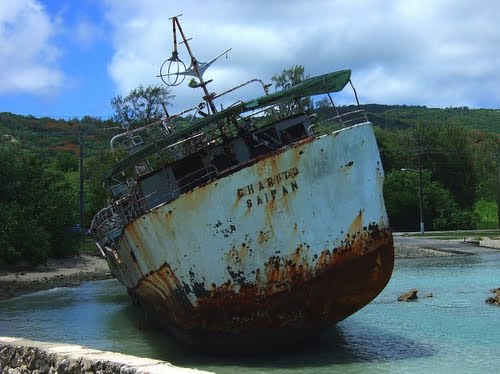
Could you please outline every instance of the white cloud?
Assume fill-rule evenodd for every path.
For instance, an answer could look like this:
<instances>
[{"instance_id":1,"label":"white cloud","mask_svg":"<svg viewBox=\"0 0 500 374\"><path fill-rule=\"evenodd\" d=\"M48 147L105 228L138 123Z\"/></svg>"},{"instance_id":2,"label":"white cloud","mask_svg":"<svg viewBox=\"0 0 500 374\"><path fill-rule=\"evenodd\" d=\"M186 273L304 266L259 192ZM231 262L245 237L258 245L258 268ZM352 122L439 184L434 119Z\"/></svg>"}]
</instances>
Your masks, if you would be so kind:
<instances>
[{"instance_id":1,"label":"white cloud","mask_svg":"<svg viewBox=\"0 0 500 374\"><path fill-rule=\"evenodd\" d=\"M84 48L88 49L98 40L103 38L102 29L96 24L90 21L85 19L80 19L76 24L73 31L74 37L78 44Z\"/></svg>"},{"instance_id":2,"label":"white cloud","mask_svg":"<svg viewBox=\"0 0 500 374\"><path fill-rule=\"evenodd\" d=\"M214 79L212 90L219 92L234 84L256 77L269 81L273 75L290 66L301 63L311 75L347 68L353 68L353 80L363 103L412 104L443 107L449 106L498 107L499 87L491 82L500 80L500 35L496 23L500 16L500 2L477 2L470 0L433 0L381 1L319 0L313 3L305 0L281 1L265 0L243 1L215 0L208 2L189 0L173 4L160 0L146 0L140 3L132 0L107 0L107 16L113 27L114 57L108 69L120 93L126 93L140 84L160 83L156 77L160 64L170 56L172 47L169 17L183 13L180 19L186 35L194 39L190 42L199 60L206 60L232 46L228 61L217 62L205 75ZM184 86L175 89L176 103L180 108L195 103L194 91ZM254 94L260 94L256 87Z\"/></svg>"},{"instance_id":3,"label":"white cloud","mask_svg":"<svg viewBox=\"0 0 500 374\"><path fill-rule=\"evenodd\" d=\"M55 31L56 21L51 19L39 2L35 0L17 0L0 2L0 94L23 93L49 94L61 87L63 83L64 75L57 67L56 63L60 53L58 49L52 42Z\"/></svg>"}]
</instances>

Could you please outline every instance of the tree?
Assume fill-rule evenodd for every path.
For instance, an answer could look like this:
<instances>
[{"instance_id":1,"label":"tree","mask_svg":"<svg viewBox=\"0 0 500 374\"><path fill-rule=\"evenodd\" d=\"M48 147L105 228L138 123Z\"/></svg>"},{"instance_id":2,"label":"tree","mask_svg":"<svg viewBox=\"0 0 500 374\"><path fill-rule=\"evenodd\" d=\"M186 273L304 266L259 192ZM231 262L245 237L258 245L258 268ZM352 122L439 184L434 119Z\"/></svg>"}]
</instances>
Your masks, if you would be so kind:
<instances>
[{"instance_id":1,"label":"tree","mask_svg":"<svg viewBox=\"0 0 500 374\"><path fill-rule=\"evenodd\" d=\"M500 153L500 137L487 134L477 133L474 137L472 147L473 151L474 167L477 176L476 193L476 197L489 201L495 201L497 197L498 185L496 169L497 171L497 162L496 158Z\"/></svg>"},{"instance_id":2,"label":"tree","mask_svg":"<svg viewBox=\"0 0 500 374\"><path fill-rule=\"evenodd\" d=\"M470 207L474 204L475 195L476 177L473 166L473 157L471 149L471 132L462 126L450 123L438 124L425 123L419 122L410 132L414 144L413 149L416 159L420 155L423 166L431 171L433 179L441 181L445 188L451 191L454 196L457 203L462 207Z\"/></svg>"},{"instance_id":3,"label":"tree","mask_svg":"<svg viewBox=\"0 0 500 374\"><path fill-rule=\"evenodd\" d=\"M431 230L468 229L475 228L477 219L471 209L460 208L451 192L445 188L441 182L435 180L431 180L431 172L427 170L422 170L423 182L424 220L427 228ZM384 194L386 206L392 228L396 230L410 230L417 231L419 224L419 177L417 171L400 171L396 170L387 174L384 183Z\"/></svg>"},{"instance_id":4,"label":"tree","mask_svg":"<svg viewBox=\"0 0 500 374\"><path fill-rule=\"evenodd\" d=\"M47 258L49 250L48 234L40 226L37 219L35 206L38 202L39 193L35 183L42 175L39 163L22 154L14 147L0 146L0 183L0 264L12 262L23 259L32 261L36 263L42 262Z\"/></svg>"},{"instance_id":5,"label":"tree","mask_svg":"<svg viewBox=\"0 0 500 374\"><path fill-rule=\"evenodd\" d=\"M325 95L323 98L316 101L315 102L315 108L317 109L324 108L328 108L332 107L332 104L328 96Z\"/></svg>"},{"instance_id":6,"label":"tree","mask_svg":"<svg viewBox=\"0 0 500 374\"><path fill-rule=\"evenodd\" d=\"M68 178L68 174L58 171L44 170L42 176L37 182L41 191L38 200L38 204L41 208L41 212L37 215L39 220L40 225L48 235L48 239L50 248L50 256L59 257L64 257L76 253L80 238L77 232L73 232L71 228L78 222L79 211L78 206L78 185ZM77 175L77 173L69 173L69 175Z\"/></svg>"},{"instance_id":7,"label":"tree","mask_svg":"<svg viewBox=\"0 0 500 374\"><path fill-rule=\"evenodd\" d=\"M57 154L54 163L54 167L58 170L64 172L73 172L78 170L79 164L78 156L73 153L67 152L62 152Z\"/></svg>"},{"instance_id":8,"label":"tree","mask_svg":"<svg viewBox=\"0 0 500 374\"><path fill-rule=\"evenodd\" d=\"M86 172L84 189L86 198L85 213L85 221L90 222L96 213L107 205L108 195L104 185L104 177L106 173L116 161L116 155L110 150L102 150L85 160L85 168Z\"/></svg>"},{"instance_id":9,"label":"tree","mask_svg":"<svg viewBox=\"0 0 500 374\"><path fill-rule=\"evenodd\" d=\"M283 70L281 74L273 76L271 79L274 83L276 92L277 91L288 89L300 83L309 78L305 73L303 65L296 65L296 66ZM308 112L312 111L313 107L311 99L307 97L290 104L278 104L279 112L286 116L291 115L298 111L304 111Z\"/></svg>"},{"instance_id":10,"label":"tree","mask_svg":"<svg viewBox=\"0 0 500 374\"><path fill-rule=\"evenodd\" d=\"M111 100L111 104L115 113L114 117L115 121L119 123L127 129L131 127L142 126L159 119L165 115L164 106L169 105L169 101L174 98L167 87L158 85L150 85L145 87L142 85L131 91L126 97L119 95Z\"/></svg>"},{"instance_id":11,"label":"tree","mask_svg":"<svg viewBox=\"0 0 500 374\"><path fill-rule=\"evenodd\" d=\"M408 133L404 131L392 130L384 129L375 125L374 130L380 152L383 166L385 171L389 172L392 170L399 170L403 168L407 168L415 164L415 155L410 152L412 146L411 146Z\"/></svg>"},{"instance_id":12,"label":"tree","mask_svg":"<svg viewBox=\"0 0 500 374\"><path fill-rule=\"evenodd\" d=\"M0 264L24 260L34 263L42 263L50 256L64 256L75 251L79 238L76 233L71 233L70 228L75 224L78 210L72 189L63 172L44 168L39 160L19 149L9 146L0 146L0 203Z\"/></svg>"}]
</instances>

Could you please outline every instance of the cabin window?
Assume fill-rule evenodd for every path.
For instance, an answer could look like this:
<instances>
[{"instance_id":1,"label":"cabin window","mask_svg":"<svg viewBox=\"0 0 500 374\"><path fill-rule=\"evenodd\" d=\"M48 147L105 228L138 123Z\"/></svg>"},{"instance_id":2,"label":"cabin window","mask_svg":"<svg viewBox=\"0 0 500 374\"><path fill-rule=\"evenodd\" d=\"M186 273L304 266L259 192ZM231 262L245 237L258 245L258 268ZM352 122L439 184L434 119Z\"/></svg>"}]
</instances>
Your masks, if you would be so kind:
<instances>
[{"instance_id":1,"label":"cabin window","mask_svg":"<svg viewBox=\"0 0 500 374\"><path fill-rule=\"evenodd\" d=\"M252 157L256 157L278 148L281 144L277 133L274 127L270 127L262 131L257 132L245 139L250 151Z\"/></svg>"},{"instance_id":2,"label":"cabin window","mask_svg":"<svg viewBox=\"0 0 500 374\"><path fill-rule=\"evenodd\" d=\"M216 167L218 172L220 172L238 164L238 161L232 147L228 145L223 148L222 152L217 154L211 159L210 163Z\"/></svg>"},{"instance_id":3,"label":"cabin window","mask_svg":"<svg viewBox=\"0 0 500 374\"><path fill-rule=\"evenodd\" d=\"M285 145L286 145L299 140L306 137L306 132L303 124L301 123L284 129L280 131L280 136L281 142Z\"/></svg>"},{"instance_id":4,"label":"cabin window","mask_svg":"<svg viewBox=\"0 0 500 374\"><path fill-rule=\"evenodd\" d=\"M199 153L180 160L172 166L172 169L178 184L181 194L186 192L201 184L205 183L210 179L210 175L208 174L207 169L203 163Z\"/></svg>"}]
</instances>

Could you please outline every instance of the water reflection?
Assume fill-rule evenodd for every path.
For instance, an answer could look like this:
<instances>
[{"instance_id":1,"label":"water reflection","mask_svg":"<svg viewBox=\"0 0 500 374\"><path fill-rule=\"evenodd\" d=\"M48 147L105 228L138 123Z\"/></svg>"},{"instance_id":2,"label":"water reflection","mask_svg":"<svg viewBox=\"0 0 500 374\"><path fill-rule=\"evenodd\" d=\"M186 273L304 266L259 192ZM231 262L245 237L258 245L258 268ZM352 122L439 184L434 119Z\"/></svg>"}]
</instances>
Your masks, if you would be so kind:
<instances>
[{"instance_id":1,"label":"water reflection","mask_svg":"<svg viewBox=\"0 0 500 374\"><path fill-rule=\"evenodd\" d=\"M370 305L326 332L318 342L300 345L295 344L280 353L269 353L265 355L220 357L195 353L186 349L160 331L139 329L142 312L130 303L126 291L116 280L86 283L76 288L49 290L0 302L0 336L16 336L30 339L83 345L88 347L165 360L181 366L195 367L220 373L245 373L272 372L273 374L295 372L324 373L328 372L433 371L445 361L450 363L445 371L466 372L479 362L480 368L497 367L500 361L494 353L500 345L498 309L484 303L490 288L499 287L500 255L423 259L399 260L392 279L384 292ZM415 286L422 292L433 292L435 297L412 303L400 303L396 301L398 295ZM459 363L453 357L462 357Z\"/></svg>"},{"instance_id":2,"label":"water reflection","mask_svg":"<svg viewBox=\"0 0 500 374\"><path fill-rule=\"evenodd\" d=\"M231 367L235 365L273 369L274 368L313 368L328 367L334 365L344 365L359 362L379 362L385 360L400 360L426 357L434 354L436 350L430 345L424 345L412 339L399 335L387 333L382 330L362 324L341 324L329 329L327 333L318 341L312 344L304 345L294 345L288 348L288 352L272 353L256 356L247 356L215 357L210 355L196 354L187 351L177 350L176 354L170 357L174 363L183 366L198 367L215 366L220 367L227 366Z\"/></svg>"},{"instance_id":3,"label":"water reflection","mask_svg":"<svg viewBox=\"0 0 500 374\"><path fill-rule=\"evenodd\" d=\"M243 355L219 356L193 352L163 333L153 330L143 330L140 334L141 340L134 343L133 336L128 335L127 344L117 347L121 353L137 354L138 343L142 344L141 353L147 351L147 356L154 358L168 361L176 365L182 366L204 368L217 368L218 373L225 369L229 372L236 366L240 367L268 369L287 368L313 368L330 367L334 365L346 365L358 362L376 362L422 358L435 354L437 350L430 344L423 344L411 338L389 332L362 321L351 321L347 320L331 328L317 341L304 344L294 344L278 351L265 354L253 355L249 352ZM130 325L137 326L140 322L141 314L138 308L129 304L126 308L108 315L108 328L104 331L107 341L120 341L119 336L130 329Z\"/></svg>"}]
</instances>

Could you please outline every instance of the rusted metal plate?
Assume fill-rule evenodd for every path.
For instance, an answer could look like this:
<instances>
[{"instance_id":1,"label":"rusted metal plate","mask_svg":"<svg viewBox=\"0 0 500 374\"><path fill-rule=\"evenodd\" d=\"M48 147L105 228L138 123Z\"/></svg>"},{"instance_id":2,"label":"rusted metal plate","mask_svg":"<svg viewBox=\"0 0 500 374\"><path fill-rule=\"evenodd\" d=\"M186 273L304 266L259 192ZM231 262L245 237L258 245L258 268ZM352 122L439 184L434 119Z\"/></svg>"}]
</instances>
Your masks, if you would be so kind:
<instances>
[{"instance_id":1,"label":"rusted metal plate","mask_svg":"<svg viewBox=\"0 0 500 374\"><path fill-rule=\"evenodd\" d=\"M319 264L313 269L307 269L303 266L296 264L292 258L270 258L265 265L264 275L266 287L261 289L252 283L243 283L237 293L230 282L207 290L202 289L199 295L197 305L192 305L183 294L175 294L175 303L166 294L172 295L171 290L181 290L173 276L171 269L165 266L153 275L146 277L134 291L140 298L153 302L157 311L186 331L195 330L201 326L210 332L242 332L260 330L272 331L287 328L315 328L341 321L373 300L389 281L393 268L393 246L391 233L386 230L380 231L376 227L360 235L353 242L333 250L323 252Z\"/></svg>"},{"instance_id":2,"label":"rusted metal plate","mask_svg":"<svg viewBox=\"0 0 500 374\"><path fill-rule=\"evenodd\" d=\"M245 331L251 329L305 328L323 326L343 319L368 303L386 286L392 272L394 259L393 246L382 194L383 172L375 138L369 123L351 127L314 140L305 140L264 158L247 167L183 195L168 204L156 208L126 226L116 249L119 265L118 278L138 297L171 324L185 331L201 328L210 331Z\"/></svg>"}]
</instances>

